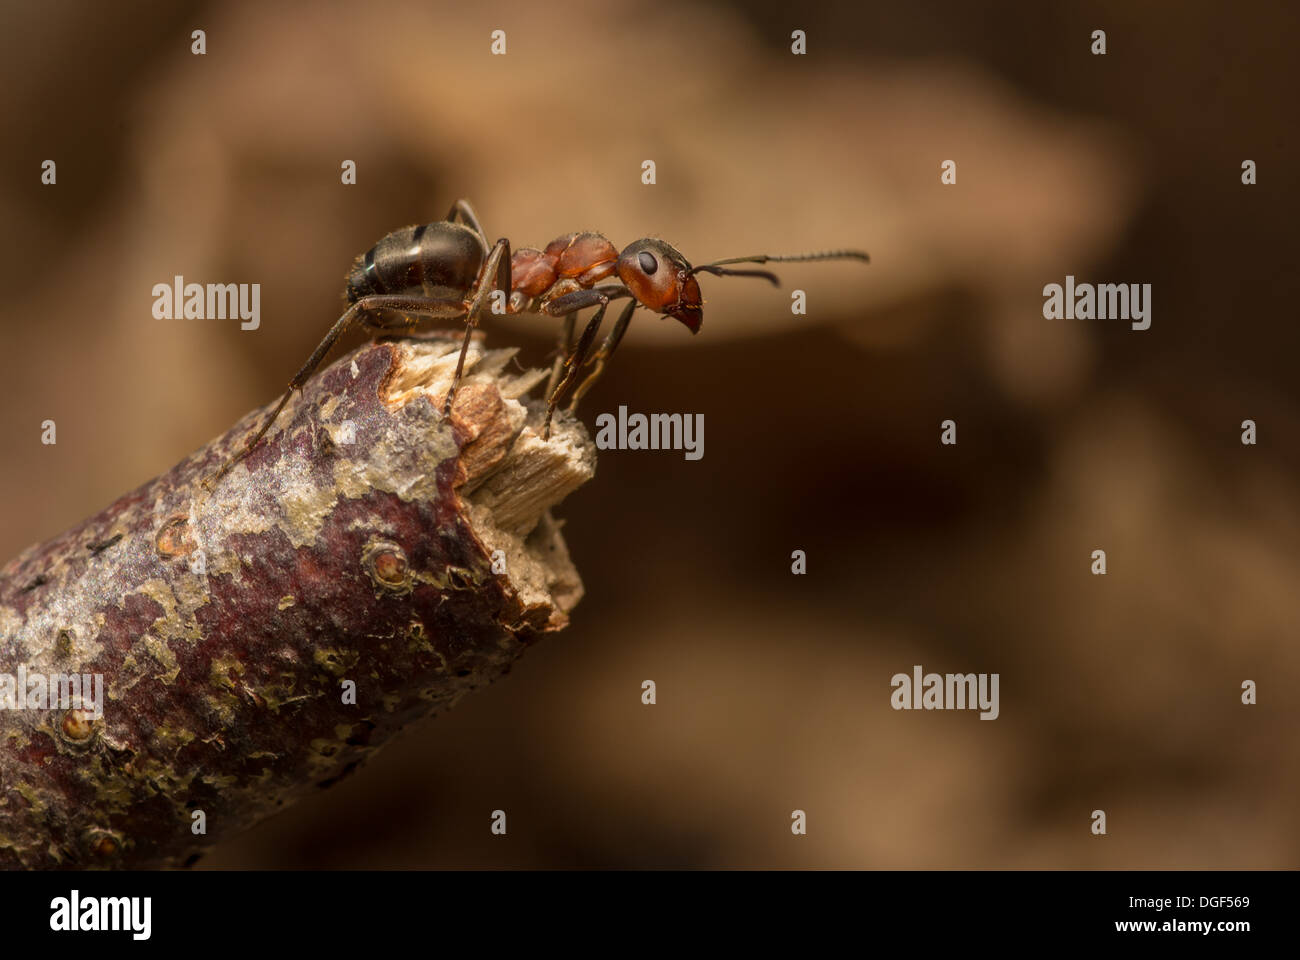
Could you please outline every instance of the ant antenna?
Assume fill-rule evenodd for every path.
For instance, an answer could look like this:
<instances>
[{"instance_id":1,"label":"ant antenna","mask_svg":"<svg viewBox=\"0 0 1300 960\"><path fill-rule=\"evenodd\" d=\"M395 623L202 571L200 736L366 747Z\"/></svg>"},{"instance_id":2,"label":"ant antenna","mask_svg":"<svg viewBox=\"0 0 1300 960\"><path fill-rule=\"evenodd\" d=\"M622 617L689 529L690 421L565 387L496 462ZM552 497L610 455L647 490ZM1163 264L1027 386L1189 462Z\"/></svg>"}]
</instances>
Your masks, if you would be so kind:
<instances>
[{"instance_id":1,"label":"ant antenna","mask_svg":"<svg viewBox=\"0 0 1300 960\"><path fill-rule=\"evenodd\" d=\"M869 256L866 252L854 250L836 250L794 255L772 255L762 254L743 257L723 259L691 268L688 273L706 272L717 276L744 276L765 278L779 287L779 279L771 271L757 270L738 270L726 269L721 265L740 263L795 262L837 259L858 259L869 263Z\"/></svg>"}]
</instances>

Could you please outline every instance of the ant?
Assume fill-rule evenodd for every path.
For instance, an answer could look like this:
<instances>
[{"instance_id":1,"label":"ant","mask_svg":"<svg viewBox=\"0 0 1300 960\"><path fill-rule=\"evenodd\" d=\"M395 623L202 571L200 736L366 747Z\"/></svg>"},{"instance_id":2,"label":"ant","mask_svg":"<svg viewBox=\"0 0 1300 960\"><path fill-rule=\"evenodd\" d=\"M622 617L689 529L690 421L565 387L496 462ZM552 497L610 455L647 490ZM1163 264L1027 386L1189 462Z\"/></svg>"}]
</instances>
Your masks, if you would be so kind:
<instances>
[{"instance_id":1,"label":"ant","mask_svg":"<svg viewBox=\"0 0 1300 960\"><path fill-rule=\"evenodd\" d=\"M347 308L292 379L280 401L242 451L232 456L207 484L215 483L252 451L274 423L295 390L301 389L340 337L357 320L379 331L409 328L424 318L465 320L465 333L452 383L444 401L443 417L449 417L457 385L461 379L472 334L490 298L496 301L490 312L540 314L565 320L548 387L548 404L543 436L547 440L555 408L568 398L570 413L600 377L639 306L681 321L694 335L701 327L703 302L695 274L759 277L779 286L778 278L767 270L729 269L728 264L845 259L870 260L865 251L841 250L794 255L754 255L692 266L679 251L661 239L643 237L619 251L601 233L577 232L557 237L543 250L524 248L512 253L506 237L490 244L468 200L456 200L444 221L394 230L355 260L346 278ZM610 300L631 298L600 347L588 358ZM573 337L578 310L599 307L575 342ZM616 275L617 283L596 285ZM591 372L577 385L582 369Z\"/></svg>"}]
</instances>

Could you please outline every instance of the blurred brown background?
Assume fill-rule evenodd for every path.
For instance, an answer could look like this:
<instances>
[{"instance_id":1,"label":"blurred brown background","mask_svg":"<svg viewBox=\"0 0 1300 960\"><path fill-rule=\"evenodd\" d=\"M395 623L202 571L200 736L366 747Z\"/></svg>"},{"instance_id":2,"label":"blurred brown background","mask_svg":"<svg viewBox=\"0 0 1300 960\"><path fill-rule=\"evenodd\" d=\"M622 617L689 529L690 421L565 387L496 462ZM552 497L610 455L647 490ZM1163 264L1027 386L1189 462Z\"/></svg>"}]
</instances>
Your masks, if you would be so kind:
<instances>
[{"instance_id":1,"label":"blurred brown background","mask_svg":"<svg viewBox=\"0 0 1300 960\"><path fill-rule=\"evenodd\" d=\"M588 592L569 630L532 649L510 677L404 737L353 777L214 852L200 867L1295 867L1299 860L1296 578L1300 573L1300 412L1295 382L1294 5L1075 3L741 4L506 3L8 4L0 13L4 138L0 174L0 422L4 557L60 531L170 465L276 394L337 315L348 262L393 227L440 218L456 196L471 197L490 236L538 247L564 231L597 228L621 246L644 234L665 236L692 259L861 245L874 263L786 265L782 288L705 276L706 319L700 336L642 313L585 411L703 412L705 459L668 452L604 452L596 480L559 509ZM1001 717L891 710L889 678L919 662L929 671L1001 673ZM1153 283L1152 329L1134 333L1124 321L1044 321L1042 287L1069 274L1082 281ZM262 324L153 319L151 287L178 274L192 281L262 283ZM529 362L544 363L556 330L538 319L489 324L490 343L520 343ZM789 315L792 288L808 290L809 316ZM489 835L492 809L508 811L509 837ZM944 418L958 421L958 447L938 444ZM1109 836L1089 834L1092 809L1107 810ZM808 551L809 575L790 575L791 550ZM809 812L809 836L790 835L794 808ZM507 31L508 55L489 56L491 30ZM1091 550L1107 550L1109 575L1090 575ZM42 160L57 160L58 186L39 185ZM1239 704L1244 679L1260 683L1258 706ZM1242 160L1258 162L1259 186L1240 185ZM1091 30L1107 30L1108 55L1089 54ZM1259 422L1259 445L1240 445L1244 418ZM358 185L339 185L342 160L358 162ZM957 161L958 185L940 186L940 163ZM794 28L808 31L808 55L790 55ZM658 705L640 705L642 680L658 682ZM57 446L39 444L44 419L58 422ZM207 31L207 55L189 53L194 28ZM657 185L640 184L642 160L657 161Z\"/></svg>"}]
</instances>

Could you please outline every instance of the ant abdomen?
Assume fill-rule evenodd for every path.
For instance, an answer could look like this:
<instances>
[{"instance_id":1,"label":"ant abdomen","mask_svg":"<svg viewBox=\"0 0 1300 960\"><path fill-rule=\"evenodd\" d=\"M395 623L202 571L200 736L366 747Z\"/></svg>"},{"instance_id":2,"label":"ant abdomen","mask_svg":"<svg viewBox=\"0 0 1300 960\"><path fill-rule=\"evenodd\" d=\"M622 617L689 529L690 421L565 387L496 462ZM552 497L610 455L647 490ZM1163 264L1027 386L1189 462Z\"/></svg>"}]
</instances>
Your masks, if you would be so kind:
<instances>
[{"instance_id":1,"label":"ant abdomen","mask_svg":"<svg viewBox=\"0 0 1300 960\"><path fill-rule=\"evenodd\" d=\"M421 296L433 299L460 297L475 284L488 251L486 244L476 232L461 224L444 221L430 224L408 226L392 232L355 259L347 276L346 297L349 304L373 295Z\"/></svg>"}]
</instances>

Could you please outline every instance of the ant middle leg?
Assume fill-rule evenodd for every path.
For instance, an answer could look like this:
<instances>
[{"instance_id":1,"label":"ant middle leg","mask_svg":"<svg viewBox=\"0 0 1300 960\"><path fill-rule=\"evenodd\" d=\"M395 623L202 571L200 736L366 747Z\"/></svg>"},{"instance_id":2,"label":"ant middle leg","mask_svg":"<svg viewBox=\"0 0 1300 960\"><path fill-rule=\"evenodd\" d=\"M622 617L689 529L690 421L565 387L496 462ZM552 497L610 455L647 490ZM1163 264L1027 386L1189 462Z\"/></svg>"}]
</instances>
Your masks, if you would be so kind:
<instances>
[{"instance_id":1,"label":"ant middle leg","mask_svg":"<svg viewBox=\"0 0 1300 960\"><path fill-rule=\"evenodd\" d=\"M577 311L565 315L558 341L553 367L547 384L546 393L548 397L553 394L560 381L564 366L571 349L576 325Z\"/></svg>"},{"instance_id":2,"label":"ant middle leg","mask_svg":"<svg viewBox=\"0 0 1300 960\"><path fill-rule=\"evenodd\" d=\"M373 295L360 299L351 305L330 329L308 359L290 381L284 394L253 436L240 451L230 457L217 472L204 481L204 486L210 488L221 479L237 464L250 454L276 421L293 393L304 385L339 339L355 321L378 330L400 329L412 326L422 318L451 318L464 316L465 307L462 301L386 295ZM385 311L403 315L401 321L397 323L382 320Z\"/></svg>"}]
</instances>

